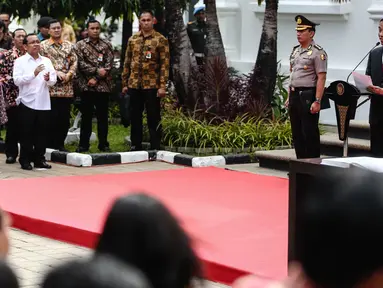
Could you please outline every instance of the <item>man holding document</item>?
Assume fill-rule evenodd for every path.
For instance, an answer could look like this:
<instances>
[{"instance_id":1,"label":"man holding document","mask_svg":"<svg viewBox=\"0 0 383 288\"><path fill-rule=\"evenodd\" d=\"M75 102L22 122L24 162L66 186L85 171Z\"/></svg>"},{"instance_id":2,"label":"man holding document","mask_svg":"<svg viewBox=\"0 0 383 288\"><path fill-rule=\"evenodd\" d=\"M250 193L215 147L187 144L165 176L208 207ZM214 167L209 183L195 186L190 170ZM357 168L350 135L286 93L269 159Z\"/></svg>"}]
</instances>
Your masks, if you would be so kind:
<instances>
[{"instance_id":1,"label":"man holding document","mask_svg":"<svg viewBox=\"0 0 383 288\"><path fill-rule=\"evenodd\" d=\"M312 22L303 16L299 15L295 17L297 25L296 27L297 33L297 39L300 44L294 47L290 57L290 72L289 97L286 103L288 107L291 125L293 141L297 159L308 158L320 158L320 136L318 124L319 120L319 113L321 109L321 103L324 92L327 70L327 54L322 47L315 43L313 39L317 24Z\"/></svg>"},{"instance_id":2,"label":"man holding document","mask_svg":"<svg viewBox=\"0 0 383 288\"><path fill-rule=\"evenodd\" d=\"M367 65L366 74L370 76L372 81L372 85L367 88L369 92L376 94L371 96L370 111L369 119L370 127L370 138L371 152L374 157L383 157L383 97L380 95L383 95L383 89L379 87L383 87L383 65L382 61L383 51L383 47L381 46L373 50L372 50L369 56ZM379 25L379 34L378 34L381 44L383 43L383 20L380 20Z\"/></svg>"}]
</instances>

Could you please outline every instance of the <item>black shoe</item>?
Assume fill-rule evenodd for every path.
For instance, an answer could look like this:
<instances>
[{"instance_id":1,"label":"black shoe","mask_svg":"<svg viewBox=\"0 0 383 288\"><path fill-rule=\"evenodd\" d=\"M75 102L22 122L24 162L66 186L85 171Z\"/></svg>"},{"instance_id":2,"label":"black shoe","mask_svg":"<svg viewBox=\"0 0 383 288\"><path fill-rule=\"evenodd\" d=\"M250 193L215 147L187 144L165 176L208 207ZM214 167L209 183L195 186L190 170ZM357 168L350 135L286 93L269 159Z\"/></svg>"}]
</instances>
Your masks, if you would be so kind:
<instances>
[{"instance_id":1,"label":"black shoe","mask_svg":"<svg viewBox=\"0 0 383 288\"><path fill-rule=\"evenodd\" d=\"M32 170L33 168L31 164L29 163L25 163L21 164L21 169L26 170Z\"/></svg>"},{"instance_id":2,"label":"black shoe","mask_svg":"<svg viewBox=\"0 0 383 288\"><path fill-rule=\"evenodd\" d=\"M111 152L111 151L110 147L102 147L98 149L100 150L98 151L105 152Z\"/></svg>"},{"instance_id":3,"label":"black shoe","mask_svg":"<svg viewBox=\"0 0 383 288\"><path fill-rule=\"evenodd\" d=\"M130 151L133 152L139 151L143 151L143 150L142 146L131 146Z\"/></svg>"},{"instance_id":4,"label":"black shoe","mask_svg":"<svg viewBox=\"0 0 383 288\"><path fill-rule=\"evenodd\" d=\"M16 161L16 157L9 156L8 158L7 156L6 163L7 164L14 164Z\"/></svg>"},{"instance_id":5,"label":"black shoe","mask_svg":"<svg viewBox=\"0 0 383 288\"><path fill-rule=\"evenodd\" d=\"M65 147L62 147L58 148L58 151L63 152L69 152Z\"/></svg>"},{"instance_id":6,"label":"black shoe","mask_svg":"<svg viewBox=\"0 0 383 288\"><path fill-rule=\"evenodd\" d=\"M37 163L34 164L34 168L52 169L50 168L52 168L52 166L48 164L44 161L43 162Z\"/></svg>"},{"instance_id":7,"label":"black shoe","mask_svg":"<svg viewBox=\"0 0 383 288\"><path fill-rule=\"evenodd\" d=\"M78 147L76 150L77 153L82 153L87 152L90 150L82 147Z\"/></svg>"}]
</instances>

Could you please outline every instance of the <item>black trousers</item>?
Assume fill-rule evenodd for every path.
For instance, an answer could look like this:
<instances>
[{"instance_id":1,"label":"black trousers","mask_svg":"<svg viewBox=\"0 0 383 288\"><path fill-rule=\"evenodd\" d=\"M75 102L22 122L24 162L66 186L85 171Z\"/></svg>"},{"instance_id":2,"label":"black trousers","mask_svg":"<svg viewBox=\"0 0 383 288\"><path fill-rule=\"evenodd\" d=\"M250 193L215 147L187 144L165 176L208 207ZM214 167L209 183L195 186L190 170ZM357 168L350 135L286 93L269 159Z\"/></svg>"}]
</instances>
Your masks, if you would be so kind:
<instances>
[{"instance_id":1,"label":"black trousers","mask_svg":"<svg viewBox=\"0 0 383 288\"><path fill-rule=\"evenodd\" d=\"M370 123L370 137L371 153L373 157L383 158L383 121L380 123Z\"/></svg>"},{"instance_id":2,"label":"black trousers","mask_svg":"<svg viewBox=\"0 0 383 288\"><path fill-rule=\"evenodd\" d=\"M47 140L47 135L49 130L50 110L34 110L26 106L21 103L19 106L20 124L20 153L19 162L22 164L27 164L32 162L36 163L40 163L45 161L45 157Z\"/></svg>"},{"instance_id":3,"label":"black trousers","mask_svg":"<svg viewBox=\"0 0 383 288\"><path fill-rule=\"evenodd\" d=\"M67 136L70 125L70 114L71 104L73 100L72 98L67 98L51 97L50 127L49 132L48 147L54 149L59 149L64 148L64 143Z\"/></svg>"},{"instance_id":4,"label":"black trousers","mask_svg":"<svg viewBox=\"0 0 383 288\"><path fill-rule=\"evenodd\" d=\"M17 158L18 154L18 144L20 140L20 112L19 114L20 107L16 106L15 107L11 107L6 111L7 113L8 121L6 125L5 151L6 157L10 157Z\"/></svg>"},{"instance_id":5,"label":"black trousers","mask_svg":"<svg viewBox=\"0 0 383 288\"><path fill-rule=\"evenodd\" d=\"M129 89L128 93L130 93L131 97L130 103L131 107L131 136L132 148L136 150L142 150L143 128L143 115L144 109L146 109L147 117L147 122L149 130L150 140L150 145L152 150L159 150L160 148L162 134L161 117L161 110L160 99L157 95L157 89Z\"/></svg>"},{"instance_id":6,"label":"black trousers","mask_svg":"<svg viewBox=\"0 0 383 288\"><path fill-rule=\"evenodd\" d=\"M80 137L80 141L79 146L85 149L89 149L90 143L90 138L92 131L92 121L94 109L95 108L97 123L98 149L101 149L109 147L109 144L107 140L108 132L108 127L109 93L101 92L92 92L86 91L82 93L81 98L80 110L82 114L81 118Z\"/></svg>"},{"instance_id":7,"label":"black trousers","mask_svg":"<svg viewBox=\"0 0 383 288\"><path fill-rule=\"evenodd\" d=\"M302 91L296 90L295 92L291 91L289 97L289 113L291 125L293 142L297 159L310 158L320 158L320 134L318 125L319 123L319 113L315 114L311 114L310 109L311 103L314 101L307 102L302 96ZM305 90L306 95L311 91L313 100L315 97L315 89Z\"/></svg>"}]
</instances>

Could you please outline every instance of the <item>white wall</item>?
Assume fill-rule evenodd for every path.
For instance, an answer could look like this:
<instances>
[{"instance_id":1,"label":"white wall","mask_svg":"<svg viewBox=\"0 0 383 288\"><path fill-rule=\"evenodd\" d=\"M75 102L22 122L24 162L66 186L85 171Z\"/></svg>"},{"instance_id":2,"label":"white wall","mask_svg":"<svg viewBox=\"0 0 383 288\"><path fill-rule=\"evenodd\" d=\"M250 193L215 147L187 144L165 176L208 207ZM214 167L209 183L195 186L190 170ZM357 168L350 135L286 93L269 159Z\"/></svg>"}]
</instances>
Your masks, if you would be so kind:
<instances>
[{"instance_id":1,"label":"white wall","mask_svg":"<svg viewBox=\"0 0 383 288\"><path fill-rule=\"evenodd\" d=\"M289 65L289 56L293 46L297 45L294 16L301 13L314 22L319 22L315 39L317 43L325 49L328 55L328 83L337 79L345 80L348 74L378 40L377 29L379 19L383 18L383 0L358 0L341 4L334 3L329 0L279 0L278 33L278 58L282 63L282 67L287 73ZM252 68L256 59L263 20L264 5L258 7L257 0L217 0L217 4L222 35L228 56L231 65L244 72L249 72ZM336 124L335 112L332 108L321 112L321 122ZM368 121L369 101L358 109L356 120ZM356 72L364 73L367 61L366 59ZM364 100L361 96L360 101Z\"/></svg>"}]
</instances>

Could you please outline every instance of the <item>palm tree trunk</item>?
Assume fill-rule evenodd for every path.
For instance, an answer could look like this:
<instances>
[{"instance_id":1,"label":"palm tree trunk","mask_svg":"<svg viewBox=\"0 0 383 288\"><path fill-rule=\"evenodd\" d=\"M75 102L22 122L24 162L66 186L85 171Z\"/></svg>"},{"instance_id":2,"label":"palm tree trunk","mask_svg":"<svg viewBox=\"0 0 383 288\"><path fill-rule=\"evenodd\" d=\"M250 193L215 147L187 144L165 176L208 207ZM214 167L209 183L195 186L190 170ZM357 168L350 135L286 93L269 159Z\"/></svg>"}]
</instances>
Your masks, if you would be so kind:
<instances>
[{"instance_id":1,"label":"palm tree trunk","mask_svg":"<svg viewBox=\"0 0 383 288\"><path fill-rule=\"evenodd\" d=\"M198 95L199 92L197 82L196 84L191 74L196 74L198 69L196 60L194 56L190 40L187 33L186 27L184 23L180 2L179 0L166 0L165 5L166 29L170 48L172 69L171 73L177 96L181 106L185 106L190 110L194 110L197 103Z\"/></svg>"},{"instance_id":2,"label":"palm tree trunk","mask_svg":"<svg viewBox=\"0 0 383 288\"><path fill-rule=\"evenodd\" d=\"M265 9L263 26L257 58L250 83L251 87L251 96L253 100L260 101L269 105L270 106L275 87L277 71L277 20L278 0L266 0L266 7Z\"/></svg>"},{"instance_id":3,"label":"palm tree trunk","mask_svg":"<svg viewBox=\"0 0 383 288\"><path fill-rule=\"evenodd\" d=\"M229 93L228 89L229 79L228 69L225 51L219 27L215 0L205 0L206 9L207 27L207 34L205 46L205 89L206 93L205 97L205 104L213 113L221 115L225 113L225 109L229 100Z\"/></svg>"}]
</instances>

